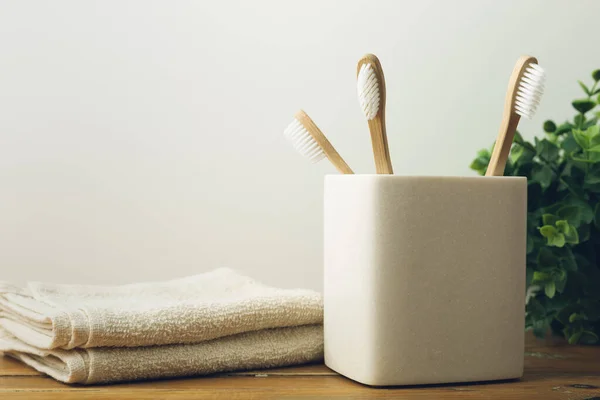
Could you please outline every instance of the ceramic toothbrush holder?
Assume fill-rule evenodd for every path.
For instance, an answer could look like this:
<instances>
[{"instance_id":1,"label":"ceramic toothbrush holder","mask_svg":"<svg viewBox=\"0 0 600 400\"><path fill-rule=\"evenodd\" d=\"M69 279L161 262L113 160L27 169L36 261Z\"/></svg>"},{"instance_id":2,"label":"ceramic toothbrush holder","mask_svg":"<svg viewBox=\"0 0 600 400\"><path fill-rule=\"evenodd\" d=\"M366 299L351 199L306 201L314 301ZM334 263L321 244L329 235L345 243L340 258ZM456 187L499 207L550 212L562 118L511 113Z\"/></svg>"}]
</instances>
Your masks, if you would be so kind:
<instances>
[{"instance_id":1,"label":"ceramic toothbrush holder","mask_svg":"<svg viewBox=\"0 0 600 400\"><path fill-rule=\"evenodd\" d=\"M419 177L384 175L338 175L325 177L324 226L324 318L325 364L342 375L364 384L381 386L447 383L517 378L522 376L524 356L524 328L527 182L525 177Z\"/></svg>"}]
</instances>

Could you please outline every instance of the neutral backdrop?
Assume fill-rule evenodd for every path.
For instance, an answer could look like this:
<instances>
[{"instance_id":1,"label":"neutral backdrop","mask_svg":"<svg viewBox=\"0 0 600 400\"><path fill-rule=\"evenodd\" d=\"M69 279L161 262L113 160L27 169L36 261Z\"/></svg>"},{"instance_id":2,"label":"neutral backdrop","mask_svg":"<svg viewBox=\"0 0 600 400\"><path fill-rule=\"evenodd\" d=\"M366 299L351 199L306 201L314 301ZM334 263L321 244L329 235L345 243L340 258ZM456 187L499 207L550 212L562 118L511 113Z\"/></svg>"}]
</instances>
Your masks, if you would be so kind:
<instances>
[{"instance_id":1,"label":"neutral backdrop","mask_svg":"<svg viewBox=\"0 0 600 400\"><path fill-rule=\"evenodd\" d=\"M576 79L590 80L590 70L600 67L597 38L600 1L517 0L513 1L280 1L0 1L0 279L21 283L27 280L108 284L174 278L229 265L268 283L283 286L321 289L323 176L336 172L326 160L313 166L294 152L281 134L297 110L304 107L358 173L374 172L367 126L356 101L355 64L365 52L378 54L386 74L388 93L387 121L391 155L396 172L403 175L474 175L467 167L478 149L492 144L500 121L507 82L514 63L520 54L536 55L548 74L547 92L534 121L522 121L521 130L527 138L541 133L541 122L550 117L560 121L572 115L570 101L581 94Z\"/></svg>"}]
</instances>

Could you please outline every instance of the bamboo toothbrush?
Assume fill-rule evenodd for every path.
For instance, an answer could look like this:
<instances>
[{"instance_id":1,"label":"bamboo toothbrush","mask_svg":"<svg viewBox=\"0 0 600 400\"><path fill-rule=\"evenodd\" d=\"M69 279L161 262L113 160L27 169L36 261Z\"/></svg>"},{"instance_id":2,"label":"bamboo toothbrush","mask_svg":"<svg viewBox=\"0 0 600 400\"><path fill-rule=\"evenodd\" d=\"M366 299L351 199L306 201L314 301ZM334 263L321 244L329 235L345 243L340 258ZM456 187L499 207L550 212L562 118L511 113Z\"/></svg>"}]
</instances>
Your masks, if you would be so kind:
<instances>
[{"instance_id":1,"label":"bamboo toothbrush","mask_svg":"<svg viewBox=\"0 0 600 400\"><path fill-rule=\"evenodd\" d=\"M284 136L290 140L294 148L302 155L308 158L311 162L315 163L327 157L336 168L340 172L344 174L353 174L352 170L313 121L302 109L296 113L293 122L284 130Z\"/></svg>"},{"instance_id":2,"label":"bamboo toothbrush","mask_svg":"<svg viewBox=\"0 0 600 400\"><path fill-rule=\"evenodd\" d=\"M500 129L485 176L502 176L504 171L518 124L521 116L531 119L535 112L543 94L545 82L545 72L537 63L537 59L530 56L521 56L518 60L511 75L505 101L504 112Z\"/></svg>"},{"instance_id":3,"label":"bamboo toothbrush","mask_svg":"<svg viewBox=\"0 0 600 400\"><path fill-rule=\"evenodd\" d=\"M372 54L367 54L360 59L357 66L357 89L359 102L362 110L368 121L377 174L392 174L393 170L389 153L386 130L385 119L386 92L384 74L380 63L377 57Z\"/></svg>"}]
</instances>

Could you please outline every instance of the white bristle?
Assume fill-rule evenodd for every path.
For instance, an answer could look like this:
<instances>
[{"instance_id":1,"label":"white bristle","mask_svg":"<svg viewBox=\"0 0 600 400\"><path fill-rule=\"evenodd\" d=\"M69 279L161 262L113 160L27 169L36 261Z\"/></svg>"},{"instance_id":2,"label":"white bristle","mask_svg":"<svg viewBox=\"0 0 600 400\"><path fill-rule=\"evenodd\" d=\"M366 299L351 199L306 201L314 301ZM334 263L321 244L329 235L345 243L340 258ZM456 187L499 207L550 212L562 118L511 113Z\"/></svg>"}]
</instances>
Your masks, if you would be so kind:
<instances>
[{"instance_id":1,"label":"white bristle","mask_svg":"<svg viewBox=\"0 0 600 400\"><path fill-rule=\"evenodd\" d=\"M294 118L293 122L285 129L284 136L290 140L294 148L303 156L309 159L312 163L316 163L325 157L323 150L309 132L298 119Z\"/></svg>"},{"instance_id":2,"label":"white bristle","mask_svg":"<svg viewBox=\"0 0 600 400\"><path fill-rule=\"evenodd\" d=\"M372 120L378 114L380 100L379 85L375 71L371 64L363 64L359 72L357 79L357 91L360 105L367 119Z\"/></svg>"},{"instance_id":3,"label":"white bristle","mask_svg":"<svg viewBox=\"0 0 600 400\"><path fill-rule=\"evenodd\" d=\"M544 91L545 83L545 72L540 66L534 63L530 63L526 69L524 74L521 79L517 92L515 102L515 111L520 115L531 120L536 111Z\"/></svg>"}]
</instances>

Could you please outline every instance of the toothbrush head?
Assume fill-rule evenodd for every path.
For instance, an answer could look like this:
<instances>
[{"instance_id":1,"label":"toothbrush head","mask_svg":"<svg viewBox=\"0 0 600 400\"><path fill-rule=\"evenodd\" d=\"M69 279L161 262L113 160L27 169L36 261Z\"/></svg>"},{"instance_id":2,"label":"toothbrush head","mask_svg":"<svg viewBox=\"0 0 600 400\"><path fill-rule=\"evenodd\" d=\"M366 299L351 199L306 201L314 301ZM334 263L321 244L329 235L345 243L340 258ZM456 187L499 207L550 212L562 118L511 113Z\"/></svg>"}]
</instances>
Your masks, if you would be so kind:
<instances>
[{"instance_id":1,"label":"toothbrush head","mask_svg":"<svg viewBox=\"0 0 600 400\"><path fill-rule=\"evenodd\" d=\"M324 158L328 158L329 160L338 171L344 174L353 174L352 170L341 156L314 122L302 109L295 114L294 119L284 131L284 135L292 144L295 149L303 156L309 159L312 163L316 163Z\"/></svg>"},{"instance_id":2,"label":"toothbrush head","mask_svg":"<svg viewBox=\"0 0 600 400\"><path fill-rule=\"evenodd\" d=\"M303 111L299 111L296 115L293 120L284 131L284 135L292 144L295 149L303 156L309 159L313 164L321 160L326 156L324 151L315 138L305 126L302 121L305 119L298 115L302 114L308 118L308 117Z\"/></svg>"},{"instance_id":3,"label":"toothbrush head","mask_svg":"<svg viewBox=\"0 0 600 400\"><path fill-rule=\"evenodd\" d=\"M537 60L531 59L525 66L520 76L518 88L514 100L514 111L519 115L528 119L530 119L534 116L544 91L545 85L545 71L537 64Z\"/></svg>"},{"instance_id":4,"label":"toothbrush head","mask_svg":"<svg viewBox=\"0 0 600 400\"><path fill-rule=\"evenodd\" d=\"M372 120L378 114L380 98L379 86L375 72L371 64L363 64L359 72L357 80L357 89L360 106L365 116L368 120Z\"/></svg>"},{"instance_id":5,"label":"toothbrush head","mask_svg":"<svg viewBox=\"0 0 600 400\"><path fill-rule=\"evenodd\" d=\"M534 56L523 55L517 61L511 74L506 96L502 121L500 128L485 175L488 176L503 176L518 124L521 117L532 118L539 104L543 93L545 81L545 73Z\"/></svg>"},{"instance_id":6,"label":"toothbrush head","mask_svg":"<svg viewBox=\"0 0 600 400\"><path fill-rule=\"evenodd\" d=\"M374 119L385 107L385 82L381 65L377 57L372 54L368 54L360 59L357 68L357 92L360 106L365 116L369 121Z\"/></svg>"}]
</instances>

